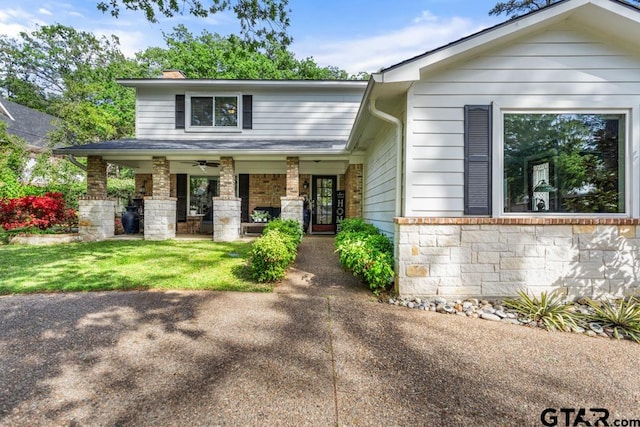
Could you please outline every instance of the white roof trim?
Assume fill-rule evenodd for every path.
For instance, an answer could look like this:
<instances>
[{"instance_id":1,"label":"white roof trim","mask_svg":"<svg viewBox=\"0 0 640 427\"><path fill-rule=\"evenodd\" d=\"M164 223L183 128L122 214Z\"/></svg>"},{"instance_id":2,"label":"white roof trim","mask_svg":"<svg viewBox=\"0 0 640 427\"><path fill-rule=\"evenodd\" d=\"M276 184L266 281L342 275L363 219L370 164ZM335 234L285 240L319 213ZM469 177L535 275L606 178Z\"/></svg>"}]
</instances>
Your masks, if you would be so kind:
<instances>
[{"instance_id":1,"label":"white roof trim","mask_svg":"<svg viewBox=\"0 0 640 427\"><path fill-rule=\"evenodd\" d=\"M542 9L482 31L453 43L391 67L381 72L381 79L384 83L420 80L421 71L427 68L477 49L486 47L498 41L530 31L534 31L566 18L585 6L592 5L612 12L624 18L640 22L640 13L636 14L630 13L630 6L615 0L565 0Z\"/></svg>"},{"instance_id":2,"label":"white roof trim","mask_svg":"<svg viewBox=\"0 0 640 427\"><path fill-rule=\"evenodd\" d=\"M364 90L368 82L364 80L324 80L320 81L316 80L228 80L206 79L168 79L159 78L155 79L118 79L117 81L120 85L131 87L154 86L207 86L226 87L267 88L275 87L319 89L332 89L332 88Z\"/></svg>"},{"instance_id":3,"label":"white roof trim","mask_svg":"<svg viewBox=\"0 0 640 427\"><path fill-rule=\"evenodd\" d=\"M10 120L15 121L14 117L13 117L0 100L0 112L1 112L9 118Z\"/></svg>"}]
</instances>

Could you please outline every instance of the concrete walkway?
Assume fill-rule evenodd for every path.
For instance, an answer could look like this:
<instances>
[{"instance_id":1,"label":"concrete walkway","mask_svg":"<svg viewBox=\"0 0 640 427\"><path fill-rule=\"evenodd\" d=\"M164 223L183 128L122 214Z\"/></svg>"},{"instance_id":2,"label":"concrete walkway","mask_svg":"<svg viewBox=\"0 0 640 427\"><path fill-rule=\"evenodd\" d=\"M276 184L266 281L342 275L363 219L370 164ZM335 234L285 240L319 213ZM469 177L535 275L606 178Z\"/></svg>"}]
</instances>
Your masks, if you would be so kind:
<instances>
[{"instance_id":1,"label":"concrete walkway","mask_svg":"<svg viewBox=\"0 0 640 427\"><path fill-rule=\"evenodd\" d=\"M0 297L0 425L174 426L258 425L301 426L392 426L396 425L515 426L540 425L540 413L546 408L607 408L613 418L640 419L640 344L605 340L406 309L378 303L360 282L338 268L330 237L305 237L294 269L273 294L202 292L118 292Z\"/></svg>"}]
</instances>

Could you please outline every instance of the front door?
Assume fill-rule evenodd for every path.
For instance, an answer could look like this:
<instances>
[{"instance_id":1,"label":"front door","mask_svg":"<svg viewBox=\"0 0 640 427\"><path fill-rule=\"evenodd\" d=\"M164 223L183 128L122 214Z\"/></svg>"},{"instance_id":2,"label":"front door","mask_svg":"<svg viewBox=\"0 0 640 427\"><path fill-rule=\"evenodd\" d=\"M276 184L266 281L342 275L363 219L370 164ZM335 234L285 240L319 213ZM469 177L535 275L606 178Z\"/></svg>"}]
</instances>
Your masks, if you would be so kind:
<instances>
[{"instance_id":1,"label":"front door","mask_svg":"<svg viewBox=\"0 0 640 427\"><path fill-rule=\"evenodd\" d=\"M313 176L312 183L312 216L311 227L312 233L335 233L336 227L336 176Z\"/></svg>"}]
</instances>

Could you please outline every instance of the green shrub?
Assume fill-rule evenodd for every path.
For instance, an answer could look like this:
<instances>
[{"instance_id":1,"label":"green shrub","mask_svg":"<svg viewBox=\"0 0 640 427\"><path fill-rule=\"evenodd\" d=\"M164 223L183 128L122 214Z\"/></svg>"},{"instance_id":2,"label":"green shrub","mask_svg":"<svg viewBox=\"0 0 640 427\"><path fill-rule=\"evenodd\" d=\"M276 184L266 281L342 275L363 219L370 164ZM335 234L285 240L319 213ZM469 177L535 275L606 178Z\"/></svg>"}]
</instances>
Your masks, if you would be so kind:
<instances>
[{"instance_id":1,"label":"green shrub","mask_svg":"<svg viewBox=\"0 0 640 427\"><path fill-rule=\"evenodd\" d=\"M613 335L618 339L627 337L640 344L640 300L631 297L627 300L597 302L589 299L587 303L593 310L593 314L584 316L587 321L600 323L605 327L613 329Z\"/></svg>"},{"instance_id":2,"label":"green shrub","mask_svg":"<svg viewBox=\"0 0 640 427\"><path fill-rule=\"evenodd\" d=\"M295 259L297 254L297 248L302 239L303 233L302 228L299 222L291 219L287 220L276 219L270 222L266 225L262 235L253 244L249 259L252 277L259 282L272 282L282 279L285 275L286 271Z\"/></svg>"},{"instance_id":3,"label":"green shrub","mask_svg":"<svg viewBox=\"0 0 640 427\"><path fill-rule=\"evenodd\" d=\"M303 232L301 224L297 220L291 219L284 220L280 219L276 219L269 222L265 227L263 231L263 235L271 231L276 230L281 232L292 238L296 243L296 247L301 241L303 236Z\"/></svg>"},{"instance_id":4,"label":"green shrub","mask_svg":"<svg viewBox=\"0 0 640 427\"><path fill-rule=\"evenodd\" d=\"M578 326L576 314L572 310L571 305L564 302L562 296L558 293L552 293L542 292L540 297L530 297L525 291L518 291L519 298L504 300L504 306L513 309L525 317L534 321L549 330L559 330L568 331Z\"/></svg>"},{"instance_id":5,"label":"green shrub","mask_svg":"<svg viewBox=\"0 0 640 427\"><path fill-rule=\"evenodd\" d=\"M394 263L393 248L392 242L374 226L366 223L361 219L345 219L340 224L340 231L335 237L336 251L339 255L340 264L345 268L351 271L355 276L362 277L376 295L380 290L384 289L392 282L394 274L393 267Z\"/></svg>"},{"instance_id":6,"label":"green shrub","mask_svg":"<svg viewBox=\"0 0 640 427\"><path fill-rule=\"evenodd\" d=\"M277 230L272 230L265 233L253 242L249 259L252 278L259 282L271 282L279 280L283 278L287 269L295 259L297 245L292 245L293 240L290 236Z\"/></svg>"}]
</instances>

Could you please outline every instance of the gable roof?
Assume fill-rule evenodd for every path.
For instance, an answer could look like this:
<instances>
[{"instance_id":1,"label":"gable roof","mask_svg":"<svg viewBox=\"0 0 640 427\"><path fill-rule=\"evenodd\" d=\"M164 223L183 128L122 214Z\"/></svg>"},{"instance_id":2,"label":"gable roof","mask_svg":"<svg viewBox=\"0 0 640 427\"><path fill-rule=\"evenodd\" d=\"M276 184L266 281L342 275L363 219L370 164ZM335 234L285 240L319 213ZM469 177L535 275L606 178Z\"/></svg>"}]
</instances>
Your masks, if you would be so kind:
<instances>
[{"instance_id":1,"label":"gable roof","mask_svg":"<svg viewBox=\"0 0 640 427\"><path fill-rule=\"evenodd\" d=\"M634 50L640 55L640 44L637 37L640 26L640 8L621 0L560 0L554 4L504 22L391 66L371 75L370 79L347 144L347 149L352 150L372 137L380 123L371 124L368 108L370 99L391 100L404 96L411 85L430 73L445 69L463 61L480 55L489 50L535 33L559 22L570 21L591 31L605 35L624 44L626 48Z\"/></svg>"},{"instance_id":2,"label":"gable roof","mask_svg":"<svg viewBox=\"0 0 640 427\"><path fill-rule=\"evenodd\" d=\"M493 47L498 43L504 43L563 20L572 19L595 31L609 34L630 44L637 44L637 32L640 21L640 9L622 0L561 0L551 5L504 22L386 68L373 75L374 81L383 83L420 80L420 73L431 67L443 65Z\"/></svg>"},{"instance_id":3,"label":"gable roof","mask_svg":"<svg viewBox=\"0 0 640 427\"><path fill-rule=\"evenodd\" d=\"M43 148L48 144L47 134L55 128L55 123L58 119L53 116L13 102L0 97L0 120L4 121L7 125L7 132L20 138L26 141L28 145L34 148Z\"/></svg>"}]
</instances>

